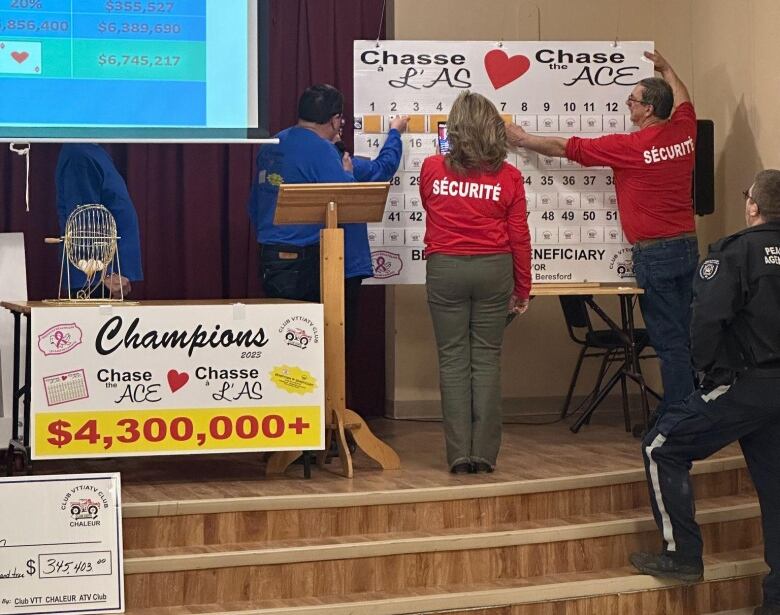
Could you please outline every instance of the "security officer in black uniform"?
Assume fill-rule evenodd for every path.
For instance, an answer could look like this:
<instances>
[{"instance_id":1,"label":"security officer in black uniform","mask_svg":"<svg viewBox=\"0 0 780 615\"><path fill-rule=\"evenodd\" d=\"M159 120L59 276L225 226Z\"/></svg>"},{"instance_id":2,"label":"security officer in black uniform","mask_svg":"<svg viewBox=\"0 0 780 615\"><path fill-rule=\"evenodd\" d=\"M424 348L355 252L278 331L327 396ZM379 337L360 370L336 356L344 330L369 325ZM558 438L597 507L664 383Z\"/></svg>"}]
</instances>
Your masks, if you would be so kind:
<instances>
[{"instance_id":1,"label":"security officer in black uniform","mask_svg":"<svg viewBox=\"0 0 780 615\"><path fill-rule=\"evenodd\" d=\"M634 553L630 562L644 574L696 582L703 576L701 532L694 519L694 499L689 474L692 461L705 458L738 439L762 507L765 558L771 570L764 582L764 604L755 610L755 615L780 615L780 321L780 170L767 170L759 173L750 189L744 193L747 228L712 245L695 278L691 338L693 362L702 375L700 388L681 404L670 407L644 439L643 452L654 518L664 539L662 554Z\"/></svg>"}]
</instances>

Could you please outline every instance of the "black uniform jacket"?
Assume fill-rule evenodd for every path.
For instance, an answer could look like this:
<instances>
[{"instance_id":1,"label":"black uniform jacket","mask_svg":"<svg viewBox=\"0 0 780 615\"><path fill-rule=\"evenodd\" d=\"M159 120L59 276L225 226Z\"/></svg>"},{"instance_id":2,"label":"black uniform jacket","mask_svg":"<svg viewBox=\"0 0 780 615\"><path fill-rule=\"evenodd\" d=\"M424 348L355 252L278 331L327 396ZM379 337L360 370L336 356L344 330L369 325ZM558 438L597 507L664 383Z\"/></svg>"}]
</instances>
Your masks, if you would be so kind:
<instances>
[{"instance_id":1,"label":"black uniform jacket","mask_svg":"<svg viewBox=\"0 0 780 615\"><path fill-rule=\"evenodd\" d=\"M712 244L708 255L701 264L695 277L691 337L691 346L694 368L705 373L706 380L713 384L722 384L732 381L735 374L755 367L780 368L780 222L771 222L750 227Z\"/></svg>"}]
</instances>

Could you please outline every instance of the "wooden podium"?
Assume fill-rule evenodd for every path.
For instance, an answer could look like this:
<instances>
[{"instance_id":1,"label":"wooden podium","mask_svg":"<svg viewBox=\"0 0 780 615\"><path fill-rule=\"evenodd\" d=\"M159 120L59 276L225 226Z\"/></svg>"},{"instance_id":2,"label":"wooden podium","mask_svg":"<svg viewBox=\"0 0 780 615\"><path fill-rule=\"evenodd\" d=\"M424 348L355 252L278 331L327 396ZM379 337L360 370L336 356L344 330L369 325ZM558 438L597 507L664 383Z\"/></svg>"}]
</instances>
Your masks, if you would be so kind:
<instances>
[{"instance_id":1,"label":"wooden podium","mask_svg":"<svg viewBox=\"0 0 780 615\"><path fill-rule=\"evenodd\" d=\"M337 183L333 184L282 184L279 188L274 224L324 224L325 228L320 233L320 280L321 300L324 305L325 391L325 415L326 427L325 450L318 456L318 464L322 466L335 434L344 475L350 479L353 475L352 457L346 439L346 431L350 431L358 447L384 469L400 469L400 459L394 450L375 436L358 413L346 408L344 274L344 231L338 227L338 223L353 223L376 222L381 220L389 190L389 183ZM273 454L269 459L266 471L268 475L282 473L303 451L286 451Z\"/></svg>"}]
</instances>

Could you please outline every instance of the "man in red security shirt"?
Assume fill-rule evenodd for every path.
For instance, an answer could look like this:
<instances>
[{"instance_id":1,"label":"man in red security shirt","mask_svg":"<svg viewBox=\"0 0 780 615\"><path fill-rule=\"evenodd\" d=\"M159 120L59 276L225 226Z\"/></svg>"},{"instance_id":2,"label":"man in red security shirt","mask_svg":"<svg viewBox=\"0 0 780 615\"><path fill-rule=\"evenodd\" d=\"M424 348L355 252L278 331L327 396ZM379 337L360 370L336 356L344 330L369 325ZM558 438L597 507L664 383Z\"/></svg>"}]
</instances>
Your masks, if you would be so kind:
<instances>
[{"instance_id":1,"label":"man in red security shirt","mask_svg":"<svg viewBox=\"0 0 780 615\"><path fill-rule=\"evenodd\" d=\"M614 173L618 205L625 235L633 247L634 272L639 286L644 289L640 304L650 339L660 359L664 393L658 412L662 413L669 405L683 401L695 388L690 352L690 326L693 276L698 263L698 256L691 188L696 132L696 117L687 89L666 60L657 52L645 54L664 78L643 79L635 86L627 100L632 122L639 130L629 134L613 134L594 139L543 137L528 134L518 126L507 127L508 144L552 156L566 157L585 166L610 166Z\"/></svg>"}]
</instances>

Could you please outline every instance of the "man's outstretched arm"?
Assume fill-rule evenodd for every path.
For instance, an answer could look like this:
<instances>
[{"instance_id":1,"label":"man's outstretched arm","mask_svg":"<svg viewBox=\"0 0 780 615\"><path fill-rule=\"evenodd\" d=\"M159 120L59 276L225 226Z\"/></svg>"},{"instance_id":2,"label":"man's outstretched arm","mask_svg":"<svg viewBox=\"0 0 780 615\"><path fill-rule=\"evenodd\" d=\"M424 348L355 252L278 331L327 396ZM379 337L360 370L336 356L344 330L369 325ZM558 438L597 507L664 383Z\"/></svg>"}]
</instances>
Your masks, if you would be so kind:
<instances>
[{"instance_id":1,"label":"man's outstretched arm","mask_svg":"<svg viewBox=\"0 0 780 615\"><path fill-rule=\"evenodd\" d=\"M514 124L509 124L506 129L507 135L507 143L513 147L521 147L548 156L565 157L567 140L559 137L546 137L529 134L521 127Z\"/></svg>"},{"instance_id":2,"label":"man's outstretched arm","mask_svg":"<svg viewBox=\"0 0 780 615\"><path fill-rule=\"evenodd\" d=\"M644 56L653 62L655 69L672 88L675 109L682 103L691 101L690 95L685 85L675 72L669 63L658 51L652 52L645 52Z\"/></svg>"}]
</instances>

